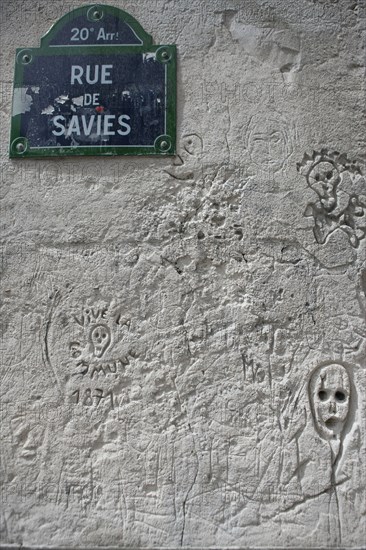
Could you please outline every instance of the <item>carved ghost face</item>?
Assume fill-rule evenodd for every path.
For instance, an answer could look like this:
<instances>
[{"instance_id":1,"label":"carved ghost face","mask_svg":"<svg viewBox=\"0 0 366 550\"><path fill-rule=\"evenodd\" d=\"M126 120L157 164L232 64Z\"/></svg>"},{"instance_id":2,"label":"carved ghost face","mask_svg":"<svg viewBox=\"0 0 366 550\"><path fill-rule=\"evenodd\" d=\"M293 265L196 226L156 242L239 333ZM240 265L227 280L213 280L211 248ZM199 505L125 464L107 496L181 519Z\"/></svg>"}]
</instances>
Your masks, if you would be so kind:
<instances>
[{"instance_id":1,"label":"carved ghost face","mask_svg":"<svg viewBox=\"0 0 366 550\"><path fill-rule=\"evenodd\" d=\"M93 348L93 353L95 357L100 358L104 353L108 347L111 341L110 329L106 326L101 324L97 324L99 325L94 326L92 330L90 335L91 341Z\"/></svg>"},{"instance_id":2,"label":"carved ghost face","mask_svg":"<svg viewBox=\"0 0 366 550\"><path fill-rule=\"evenodd\" d=\"M287 129L280 117L274 116L270 117L266 117L261 114L253 116L249 124L248 129L247 148L252 161L259 167L264 170L270 169L276 171L282 167L290 154L290 147Z\"/></svg>"},{"instance_id":3,"label":"carved ghost face","mask_svg":"<svg viewBox=\"0 0 366 550\"><path fill-rule=\"evenodd\" d=\"M265 127L255 130L250 137L250 155L255 164L265 167L272 165L282 164L286 156L286 139L282 131L276 126L267 124Z\"/></svg>"},{"instance_id":4,"label":"carved ghost face","mask_svg":"<svg viewBox=\"0 0 366 550\"><path fill-rule=\"evenodd\" d=\"M310 396L316 429L322 437L329 440L339 438L342 432L349 412L350 390L350 382L348 374L345 368L339 364L332 364L320 368L313 373L310 384Z\"/></svg>"},{"instance_id":5,"label":"carved ghost face","mask_svg":"<svg viewBox=\"0 0 366 550\"><path fill-rule=\"evenodd\" d=\"M320 161L314 166L313 166L308 175L308 184L318 195L323 200L323 204L328 210L335 206L336 200L336 194L335 196L336 187L340 180L339 173L336 167L333 163L326 161Z\"/></svg>"}]
</instances>

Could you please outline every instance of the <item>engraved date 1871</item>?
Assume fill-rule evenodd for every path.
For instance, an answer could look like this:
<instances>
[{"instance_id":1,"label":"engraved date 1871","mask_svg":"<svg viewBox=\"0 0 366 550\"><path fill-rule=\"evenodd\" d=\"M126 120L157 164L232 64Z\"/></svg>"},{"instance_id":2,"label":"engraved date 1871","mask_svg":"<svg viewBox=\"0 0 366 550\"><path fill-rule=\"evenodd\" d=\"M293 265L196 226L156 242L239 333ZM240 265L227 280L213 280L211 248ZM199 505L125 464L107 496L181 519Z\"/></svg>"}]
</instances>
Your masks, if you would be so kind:
<instances>
[{"instance_id":1,"label":"engraved date 1871","mask_svg":"<svg viewBox=\"0 0 366 550\"><path fill-rule=\"evenodd\" d=\"M86 390L76 389L71 395L72 400L76 404L80 404L87 407L98 407L103 400L106 404L109 400L109 403L112 409L114 408L114 403L113 392L111 391L106 392L102 389L97 388L93 390L89 388L85 389Z\"/></svg>"}]
</instances>

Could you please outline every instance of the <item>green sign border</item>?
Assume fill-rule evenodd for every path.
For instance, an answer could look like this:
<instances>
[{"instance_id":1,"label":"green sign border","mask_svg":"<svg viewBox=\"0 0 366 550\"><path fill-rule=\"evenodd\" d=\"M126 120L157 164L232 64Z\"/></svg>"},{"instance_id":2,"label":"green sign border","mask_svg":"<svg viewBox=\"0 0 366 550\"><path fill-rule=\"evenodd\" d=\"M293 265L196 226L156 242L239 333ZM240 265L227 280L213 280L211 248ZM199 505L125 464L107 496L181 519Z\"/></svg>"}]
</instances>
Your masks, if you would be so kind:
<instances>
[{"instance_id":1,"label":"green sign border","mask_svg":"<svg viewBox=\"0 0 366 550\"><path fill-rule=\"evenodd\" d=\"M176 154L176 45L152 45L152 38L132 16L120 9L102 4L104 5L89 5L78 8L64 15L41 39L41 48L20 48L16 50L14 89L23 86L24 67L30 64L35 56L48 56L74 54L80 55L107 54L117 54L156 53L157 60L166 66L166 135L158 136L153 146L103 146L49 147L29 147L26 138L20 134L21 120L22 113L11 117L11 124L9 158L28 158L51 157L80 156L157 155L170 156ZM85 45L81 47L75 46L49 46L49 43L56 34L65 24L82 15L88 16L89 10L101 10L122 20L128 24L142 42L142 45L129 45L103 46Z\"/></svg>"}]
</instances>

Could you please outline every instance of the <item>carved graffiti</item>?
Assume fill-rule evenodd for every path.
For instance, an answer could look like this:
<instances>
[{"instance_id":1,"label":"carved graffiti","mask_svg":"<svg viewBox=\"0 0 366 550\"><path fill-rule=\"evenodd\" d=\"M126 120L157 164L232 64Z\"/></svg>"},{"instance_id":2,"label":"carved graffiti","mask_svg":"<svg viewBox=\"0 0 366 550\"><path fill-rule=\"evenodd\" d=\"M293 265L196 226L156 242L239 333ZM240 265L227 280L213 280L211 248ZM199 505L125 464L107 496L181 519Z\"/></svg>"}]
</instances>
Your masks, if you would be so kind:
<instances>
[{"instance_id":1,"label":"carved graffiti","mask_svg":"<svg viewBox=\"0 0 366 550\"><path fill-rule=\"evenodd\" d=\"M196 133L191 133L193 134L184 135L182 141L179 154L176 157L171 168L165 171L171 176L178 180L184 181L193 179L198 176L203 150L203 139Z\"/></svg>"},{"instance_id":2,"label":"carved graffiti","mask_svg":"<svg viewBox=\"0 0 366 550\"><path fill-rule=\"evenodd\" d=\"M114 406L113 401L113 393L114 392L110 391L106 393L103 389L99 388L95 389L94 394L90 388L87 388L83 391L77 389L72 393L72 397L74 397L75 404L81 404L88 407L93 406L97 407L103 399L109 397L110 401L111 409Z\"/></svg>"},{"instance_id":3,"label":"carved graffiti","mask_svg":"<svg viewBox=\"0 0 366 550\"><path fill-rule=\"evenodd\" d=\"M305 154L302 162L298 164L298 171L305 176L308 185L315 195L315 199L308 204L304 213L305 217L312 217L314 221L314 237L319 244L324 244L332 233L339 230L346 234L352 247L357 248L366 234L366 182L361 173L360 167L354 162L349 161L346 155L341 155L335 152L331 153L324 150L320 152L315 152L311 155Z\"/></svg>"},{"instance_id":4,"label":"carved graffiti","mask_svg":"<svg viewBox=\"0 0 366 550\"><path fill-rule=\"evenodd\" d=\"M108 326L103 324L98 324L91 329L90 336L94 357L101 358L109 346L111 342L111 335L110 330Z\"/></svg>"},{"instance_id":5,"label":"carved graffiti","mask_svg":"<svg viewBox=\"0 0 366 550\"><path fill-rule=\"evenodd\" d=\"M315 427L319 434L325 439L339 439L342 435L349 412L351 393L349 376L344 366L340 364L334 363L316 369L311 378L310 383L310 398Z\"/></svg>"},{"instance_id":6,"label":"carved graffiti","mask_svg":"<svg viewBox=\"0 0 366 550\"><path fill-rule=\"evenodd\" d=\"M291 127L288 121L285 120L282 115L274 111L270 116L260 113L253 115L248 124L246 136L246 145L250 158L254 165L266 171L270 170L276 172L282 169L293 150L293 140L294 131L288 132Z\"/></svg>"},{"instance_id":7,"label":"carved graffiti","mask_svg":"<svg viewBox=\"0 0 366 550\"><path fill-rule=\"evenodd\" d=\"M84 376L87 375L91 378L100 375L115 374L122 371L125 364L128 364L128 356L121 357L113 355L113 345L118 338L117 334L119 329L123 323L128 325L125 321L121 322L121 314L112 314L108 306L98 307L88 307L83 310L81 314L74 314L73 319L81 337L78 339L74 339L69 342L69 352L71 357L74 361L74 373Z\"/></svg>"}]
</instances>

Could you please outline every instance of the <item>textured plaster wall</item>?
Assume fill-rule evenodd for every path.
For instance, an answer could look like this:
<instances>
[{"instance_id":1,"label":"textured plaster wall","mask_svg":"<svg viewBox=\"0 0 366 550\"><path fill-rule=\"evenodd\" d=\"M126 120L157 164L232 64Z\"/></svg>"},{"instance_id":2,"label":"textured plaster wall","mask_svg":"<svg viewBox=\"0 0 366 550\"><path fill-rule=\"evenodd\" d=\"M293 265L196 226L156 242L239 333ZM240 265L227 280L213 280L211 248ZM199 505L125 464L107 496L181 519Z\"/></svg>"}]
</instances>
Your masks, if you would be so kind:
<instances>
[{"instance_id":1,"label":"textured plaster wall","mask_svg":"<svg viewBox=\"0 0 366 550\"><path fill-rule=\"evenodd\" d=\"M1 363L1 545L88 547L207 547L361 548L366 539L365 464L366 313L365 48L366 3L361 0L322 1L148 0L112 3L133 15L158 44L178 44L178 155L174 158L74 158L9 161L8 144L15 49L23 46L38 47L40 38L60 16L86 2L12 0L1 3L1 107Z\"/></svg>"}]
</instances>

